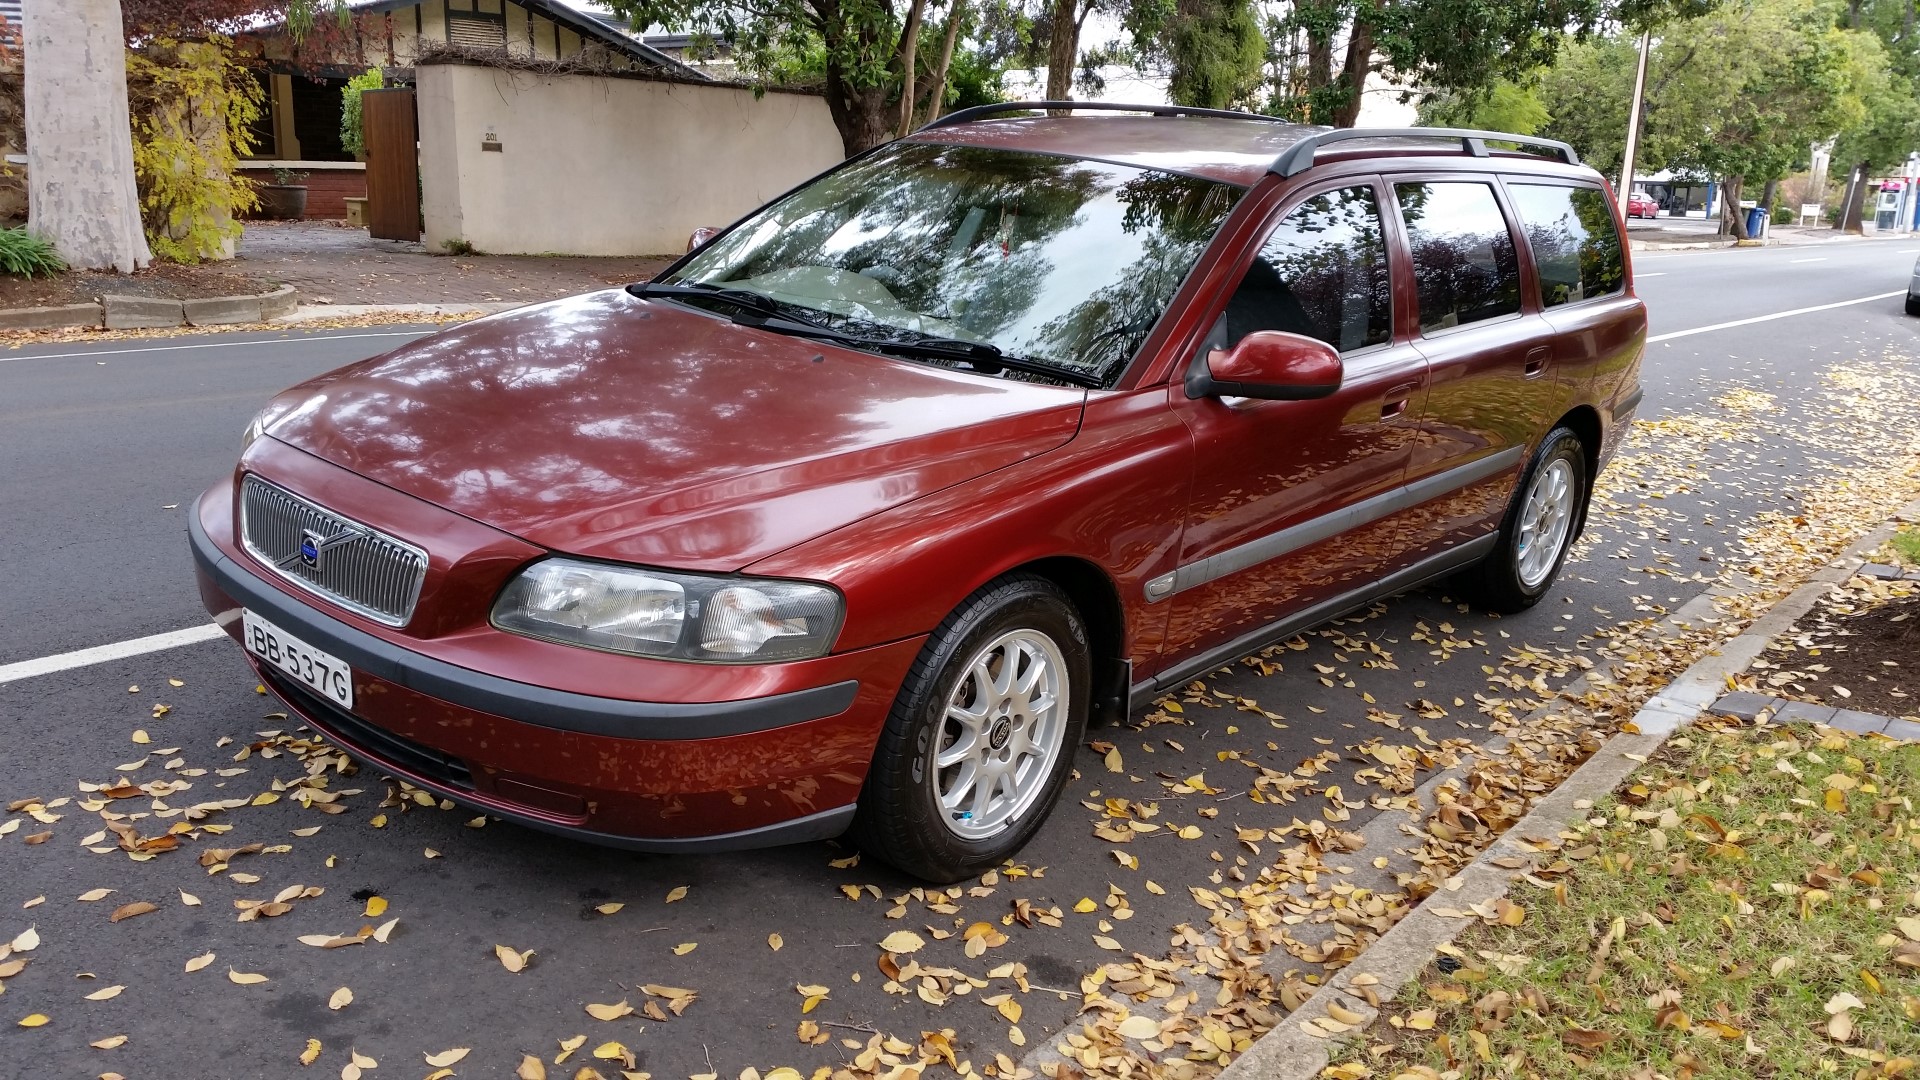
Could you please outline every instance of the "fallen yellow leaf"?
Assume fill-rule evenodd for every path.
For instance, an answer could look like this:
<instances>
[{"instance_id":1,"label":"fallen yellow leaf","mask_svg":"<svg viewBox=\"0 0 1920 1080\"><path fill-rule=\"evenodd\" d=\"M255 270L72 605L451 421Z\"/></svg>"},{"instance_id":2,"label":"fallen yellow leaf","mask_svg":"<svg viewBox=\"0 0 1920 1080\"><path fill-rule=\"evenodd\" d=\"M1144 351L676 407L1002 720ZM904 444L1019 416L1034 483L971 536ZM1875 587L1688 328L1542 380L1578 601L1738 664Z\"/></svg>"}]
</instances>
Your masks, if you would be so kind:
<instances>
[{"instance_id":1,"label":"fallen yellow leaf","mask_svg":"<svg viewBox=\"0 0 1920 1080\"><path fill-rule=\"evenodd\" d=\"M438 1054L431 1054L425 1055L425 1062L437 1068L441 1068L453 1065L464 1059L470 1052L470 1048L456 1048L444 1051Z\"/></svg>"},{"instance_id":2,"label":"fallen yellow leaf","mask_svg":"<svg viewBox=\"0 0 1920 1080\"><path fill-rule=\"evenodd\" d=\"M343 986L334 991L328 1001L329 1010L338 1011L352 1003L354 997L350 988Z\"/></svg>"},{"instance_id":3,"label":"fallen yellow leaf","mask_svg":"<svg viewBox=\"0 0 1920 1080\"><path fill-rule=\"evenodd\" d=\"M255 973L242 973L230 967L228 977L231 982L240 985L255 985L269 981L268 977Z\"/></svg>"}]
</instances>

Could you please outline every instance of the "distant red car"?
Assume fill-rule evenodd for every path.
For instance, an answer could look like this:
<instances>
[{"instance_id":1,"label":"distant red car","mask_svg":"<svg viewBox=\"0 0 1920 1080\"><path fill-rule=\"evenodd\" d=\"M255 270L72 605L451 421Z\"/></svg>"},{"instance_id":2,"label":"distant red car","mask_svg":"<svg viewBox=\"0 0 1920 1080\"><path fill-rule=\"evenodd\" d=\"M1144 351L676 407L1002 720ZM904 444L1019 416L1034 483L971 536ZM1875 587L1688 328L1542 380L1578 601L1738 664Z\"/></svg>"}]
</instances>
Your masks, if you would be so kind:
<instances>
[{"instance_id":1,"label":"distant red car","mask_svg":"<svg viewBox=\"0 0 1920 1080\"><path fill-rule=\"evenodd\" d=\"M468 323L312 380L275 398L248 428L237 470L198 500L189 527L205 606L243 645L265 684L311 727L387 773L504 818L578 838L654 851L718 850L842 835L912 873L948 882L994 867L1030 839L1062 791L1090 718L1117 718L1215 667L1337 615L1448 574L1455 592L1510 612L1540 600L1582 526L1592 482L1633 418L1646 330L1610 189L1563 144L1476 131L1327 131L1208 110L1031 103L966 110L826 173L707 240L652 282L525 308Z\"/></svg>"},{"instance_id":2,"label":"distant red car","mask_svg":"<svg viewBox=\"0 0 1920 1080\"><path fill-rule=\"evenodd\" d=\"M1658 216L1658 204L1651 196L1641 192L1632 192L1626 200L1626 215L1631 218L1642 217L1651 219Z\"/></svg>"}]
</instances>

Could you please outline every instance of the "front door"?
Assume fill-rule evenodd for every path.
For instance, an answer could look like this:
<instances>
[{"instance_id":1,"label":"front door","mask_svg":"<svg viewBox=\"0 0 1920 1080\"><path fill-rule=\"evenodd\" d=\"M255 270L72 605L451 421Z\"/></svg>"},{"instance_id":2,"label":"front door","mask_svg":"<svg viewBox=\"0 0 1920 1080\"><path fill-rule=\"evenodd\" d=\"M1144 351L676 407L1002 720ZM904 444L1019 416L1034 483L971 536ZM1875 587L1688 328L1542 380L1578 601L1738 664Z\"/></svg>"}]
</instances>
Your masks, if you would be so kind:
<instances>
[{"instance_id":1,"label":"front door","mask_svg":"<svg viewBox=\"0 0 1920 1080\"><path fill-rule=\"evenodd\" d=\"M1327 398L1301 401L1190 398L1177 378L1170 389L1172 406L1193 434L1196 470L1178 570L1159 586L1172 607L1167 640L1169 669L1234 642L1255 649L1273 622L1364 587L1394 540L1397 490L1403 482L1425 397L1425 361L1409 342L1396 341L1380 186L1368 179L1311 194L1280 215L1259 248L1247 254L1245 276L1225 304L1203 349L1226 348L1254 330L1284 330L1319 338L1341 351L1345 367L1341 389Z\"/></svg>"}]
</instances>

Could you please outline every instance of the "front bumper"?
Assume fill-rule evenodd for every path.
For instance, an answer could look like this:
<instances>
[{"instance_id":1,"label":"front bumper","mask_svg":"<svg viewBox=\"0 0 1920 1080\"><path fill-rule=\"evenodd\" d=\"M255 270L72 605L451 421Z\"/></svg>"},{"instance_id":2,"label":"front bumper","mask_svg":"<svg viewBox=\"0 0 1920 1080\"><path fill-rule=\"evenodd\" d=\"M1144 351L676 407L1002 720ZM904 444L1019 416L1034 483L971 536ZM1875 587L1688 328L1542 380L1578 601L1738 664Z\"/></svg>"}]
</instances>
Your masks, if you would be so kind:
<instances>
[{"instance_id":1,"label":"front bumper","mask_svg":"<svg viewBox=\"0 0 1920 1080\"><path fill-rule=\"evenodd\" d=\"M348 663L354 668L355 710L351 714L256 662L262 682L307 723L357 756L412 784L507 819L591 842L655 851L722 850L822 839L844 832L894 692L920 645L916 639L815 662L824 684L734 700L653 702L578 693L500 677L438 659L328 613L318 604L256 573L231 539L231 486L223 484L204 496L189 515L189 534L204 604L237 640L242 606ZM732 669L713 669L714 683L723 687Z\"/></svg>"}]
</instances>

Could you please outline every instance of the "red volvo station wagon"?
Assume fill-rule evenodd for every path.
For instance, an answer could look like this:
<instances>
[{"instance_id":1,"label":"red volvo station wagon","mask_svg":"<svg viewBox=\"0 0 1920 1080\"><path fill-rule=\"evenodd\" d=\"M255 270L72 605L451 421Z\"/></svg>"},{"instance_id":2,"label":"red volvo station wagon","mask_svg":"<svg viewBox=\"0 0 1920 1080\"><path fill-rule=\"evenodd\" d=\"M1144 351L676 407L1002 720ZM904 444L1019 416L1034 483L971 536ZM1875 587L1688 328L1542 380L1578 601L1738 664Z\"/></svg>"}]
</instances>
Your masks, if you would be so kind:
<instances>
[{"instance_id":1,"label":"red volvo station wagon","mask_svg":"<svg viewBox=\"0 0 1920 1080\"><path fill-rule=\"evenodd\" d=\"M842 836L922 878L953 881L1001 863L1033 835L1059 796L1086 728L1312 624L1440 577L1493 610L1518 611L1541 598L1582 526L1590 487L1634 415L1647 318L1633 293L1615 198L1567 145L1482 131L1318 129L1209 110L1025 102L963 111L836 167L717 233L652 282L533 306L471 322L309 381L275 398L247 429L238 469L197 501L189 525L204 601L274 691L305 722L379 770L503 818L568 836L648 851L709 851Z\"/></svg>"}]
</instances>

